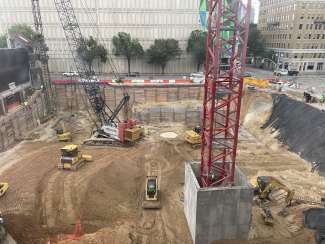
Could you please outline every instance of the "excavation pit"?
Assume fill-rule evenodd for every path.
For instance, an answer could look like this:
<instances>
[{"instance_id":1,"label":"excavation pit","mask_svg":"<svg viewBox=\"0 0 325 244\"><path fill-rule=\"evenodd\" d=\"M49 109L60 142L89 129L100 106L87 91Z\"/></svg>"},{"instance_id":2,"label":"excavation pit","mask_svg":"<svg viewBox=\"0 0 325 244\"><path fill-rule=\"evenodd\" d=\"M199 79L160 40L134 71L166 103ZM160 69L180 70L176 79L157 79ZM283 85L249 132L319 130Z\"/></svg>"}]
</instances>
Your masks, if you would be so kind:
<instances>
[{"instance_id":1,"label":"excavation pit","mask_svg":"<svg viewBox=\"0 0 325 244\"><path fill-rule=\"evenodd\" d=\"M253 192L252 188L239 168L236 168L235 186L231 187L223 187L201 188L197 178L199 174L199 162L190 162L185 165L184 205L185 214L194 244L211 243L217 240L233 239L240 240L244 240L248 239L250 228L252 212Z\"/></svg>"}]
</instances>

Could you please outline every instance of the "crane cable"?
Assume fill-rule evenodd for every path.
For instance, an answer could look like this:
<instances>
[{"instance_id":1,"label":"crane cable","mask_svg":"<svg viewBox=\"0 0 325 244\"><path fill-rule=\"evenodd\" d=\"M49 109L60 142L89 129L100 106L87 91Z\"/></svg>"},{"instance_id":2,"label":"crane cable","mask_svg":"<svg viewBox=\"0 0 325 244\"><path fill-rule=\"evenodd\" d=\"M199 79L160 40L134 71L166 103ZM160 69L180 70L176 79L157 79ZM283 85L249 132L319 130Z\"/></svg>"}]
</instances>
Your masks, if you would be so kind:
<instances>
[{"instance_id":1,"label":"crane cable","mask_svg":"<svg viewBox=\"0 0 325 244\"><path fill-rule=\"evenodd\" d=\"M98 23L93 15L91 10L88 6L86 1L84 0L80 0L81 3L83 11L87 16L91 25L91 26L95 26L95 31L96 37L100 40L100 44L101 42L104 46L105 41L103 37L100 32ZM109 50L107 50L107 54L109 66L111 67L112 72L114 75L115 79L119 81L121 78L114 62L113 61L112 57ZM123 94L125 95L127 94L128 96L128 90L124 85L119 83L117 87L122 88ZM127 106L128 107L129 107L128 103Z\"/></svg>"}]
</instances>

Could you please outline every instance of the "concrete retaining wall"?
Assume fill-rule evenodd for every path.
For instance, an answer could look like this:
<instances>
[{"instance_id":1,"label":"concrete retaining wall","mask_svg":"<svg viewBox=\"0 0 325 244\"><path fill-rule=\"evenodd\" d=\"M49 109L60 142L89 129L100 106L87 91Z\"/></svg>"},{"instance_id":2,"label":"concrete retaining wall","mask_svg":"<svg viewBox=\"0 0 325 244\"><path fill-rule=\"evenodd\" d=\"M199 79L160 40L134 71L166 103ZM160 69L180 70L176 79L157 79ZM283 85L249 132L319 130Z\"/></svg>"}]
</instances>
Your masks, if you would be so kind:
<instances>
[{"instance_id":1,"label":"concrete retaining wall","mask_svg":"<svg viewBox=\"0 0 325 244\"><path fill-rule=\"evenodd\" d=\"M209 244L217 240L231 239L244 240L248 238L250 228L253 196L253 192L245 177L237 167L235 187L229 187L201 188L197 179L199 168L199 163L195 162L185 164L185 171L184 202L184 210L192 238L194 244Z\"/></svg>"},{"instance_id":2,"label":"concrete retaining wall","mask_svg":"<svg viewBox=\"0 0 325 244\"><path fill-rule=\"evenodd\" d=\"M171 107L163 106L154 106L143 109L138 109L136 106L133 111L133 118L138 120L145 124L157 124L167 122L176 122L185 123L186 126L192 127L200 124L201 112L201 106L195 107L189 107L180 105L178 106L169 106Z\"/></svg>"},{"instance_id":3,"label":"concrete retaining wall","mask_svg":"<svg viewBox=\"0 0 325 244\"><path fill-rule=\"evenodd\" d=\"M19 106L15 111L8 114L0 117L0 151L4 151L18 142L28 134L32 130L39 126L42 120L44 120L48 115L48 111L46 110L44 97L40 91L36 91L28 101L28 106Z\"/></svg>"},{"instance_id":4,"label":"concrete retaining wall","mask_svg":"<svg viewBox=\"0 0 325 244\"><path fill-rule=\"evenodd\" d=\"M114 108L118 105L121 100L123 96L123 92L127 91L130 96L130 101L129 103L131 107L140 104L148 103L171 102L189 100L203 100L203 87L199 86L190 87L186 86L160 87L128 87L124 89L108 87L103 86L102 91L104 95L106 103L111 107ZM70 111L74 112L76 111L85 109L85 103L88 104L85 98L85 95L82 87L76 84L68 84L64 85L55 85L55 91L57 99L57 111Z\"/></svg>"}]
</instances>

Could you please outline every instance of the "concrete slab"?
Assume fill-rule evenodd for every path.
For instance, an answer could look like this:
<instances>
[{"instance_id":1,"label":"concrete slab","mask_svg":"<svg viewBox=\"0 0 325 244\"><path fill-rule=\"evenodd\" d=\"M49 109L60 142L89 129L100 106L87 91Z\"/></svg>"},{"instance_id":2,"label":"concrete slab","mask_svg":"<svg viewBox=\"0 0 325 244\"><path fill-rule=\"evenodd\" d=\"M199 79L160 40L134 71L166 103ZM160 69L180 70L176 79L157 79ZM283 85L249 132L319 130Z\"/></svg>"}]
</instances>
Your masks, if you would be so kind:
<instances>
[{"instance_id":1,"label":"concrete slab","mask_svg":"<svg viewBox=\"0 0 325 244\"><path fill-rule=\"evenodd\" d=\"M207 244L217 240L232 239L243 240L248 239L251 221L251 217L253 197L253 190L238 167L236 170L236 179L235 186L231 187L223 187L201 188L197 179L199 171L200 162L191 162L185 165L184 205L185 214L194 244Z\"/></svg>"}]
</instances>

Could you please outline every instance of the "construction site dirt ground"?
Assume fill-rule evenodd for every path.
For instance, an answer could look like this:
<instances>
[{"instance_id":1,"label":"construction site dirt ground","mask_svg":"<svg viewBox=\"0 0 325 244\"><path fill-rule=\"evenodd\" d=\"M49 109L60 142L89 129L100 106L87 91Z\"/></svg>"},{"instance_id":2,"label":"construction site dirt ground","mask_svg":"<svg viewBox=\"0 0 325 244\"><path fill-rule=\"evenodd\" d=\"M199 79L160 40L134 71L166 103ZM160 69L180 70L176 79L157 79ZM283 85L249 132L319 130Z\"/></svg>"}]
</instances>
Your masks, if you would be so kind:
<instances>
[{"instance_id":1,"label":"construction site dirt ground","mask_svg":"<svg viewBox=\"0 0 325 244\"><path fill-rule=\"evenodd\" d=\"M52 243L101 243L105 244L124 243L141 244L192 243L184 214L183 207L184 162L200 158L200 149L194 149L184 142L183 135L186 128L181 124L170 123L147 127L145 138L134 146L122 148L112 147L94 148L81 146L81 152L93 155L93 161L85 165L76 172L58 171L57 166L59 159L60 149L64 144L57 142L54 133L50 129L50 124L39 130L40 139L22 142L0 156L0 165L1 181L9 182L10 188L6 195L0 199L0 208L4 215L7 229L19 244L44 243L50 239ZM316 173L311 173L311 166L297 155L288 151L286 146L278 143L270 129L261 130L260 127L270 115L272 107L271 95L260 93L252 93L245 96L242 112L242 127L238 151L238 164L249 179L258 175L271 175L277 177L300 195L319 200L325 193L325 181ZM281 217L276 214L282 207L280 202L272 205L275 221L274 227L264 225L260 215L261 211L258 206L254 206L250 241L221 241L217 243L313 243L313 232L302 228L302 210L311 206L302 204L290 207L288 217ZM162 206L161 210L142 210L141 203L144 192L145 177L151 171L157 171L160 185ZM73 233L75 224L80 219L84 234L81 241L62 240L65 234ZM86 122L82 122L73 142L78 143L89 135ZM164 132L174 132L179 136L174 139L163 138L159 135Z\"/></svg>"}]
</instances>

